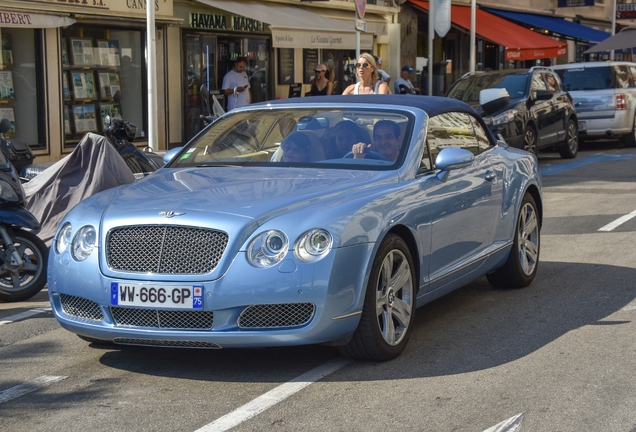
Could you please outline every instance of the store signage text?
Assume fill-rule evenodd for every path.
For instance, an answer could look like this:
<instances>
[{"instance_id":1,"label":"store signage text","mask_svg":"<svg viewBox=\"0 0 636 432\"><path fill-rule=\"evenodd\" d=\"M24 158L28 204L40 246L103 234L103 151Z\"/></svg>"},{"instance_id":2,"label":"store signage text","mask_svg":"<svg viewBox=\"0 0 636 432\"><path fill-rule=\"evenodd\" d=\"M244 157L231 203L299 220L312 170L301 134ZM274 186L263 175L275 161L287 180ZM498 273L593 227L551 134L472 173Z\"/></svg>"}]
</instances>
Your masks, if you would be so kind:
<instances>
[{"instance_id":1,"label":"store signage text","mask_svg":"<svg viewBox=\"0 0 636 432\"><path fill-rule=\"evenodd\" d=\"M311 36L311 45L332 46L339 46L343 45L343 37L322 36L316 35L318 36Z\"/></svg>"},{"instance_id":2,"label":"store signage text","mask_svg":"<svg viewBox=\"0 0 636 432\"><path fill-rule=\"evenodd\" d=\"M232 29L238 31L247 31L264 32L264 25L262 22L255 20L243 17L233 16L232 23Z\"/></svg>"},{"instance_id":3,"label":"store signage text","mask_svg":"<svg viewBox=\"0 0 636 432\"><path fill-rule=\"evenodd\" d=\"M594 0L558 0L558 7L575 7L590 6L594 6Z\"/></svg>"},{"instance_id":4,"label":"store signage text","mask_svg":"<svg viewBox=\"0 0 636 432\"><path fill-rule=\"evenodd\" d=\"M221 15L203 14L191 13L190 26L192 27L212 29L226 29L226 20L225 16Z\"/></svg>"},{"instance_id":5,"label":"store signage text","mask_svg":"<svg viewBox=\"0 0 636 432\"><path fill-rule=\"evenodd\" d=\"M31 25L31 17L29 14L13 13L8 13L4 12L0 14L0 24L10 24Z\"/></svg>"},{"instance_id":6,"label":"store signage text","mask_svg":"<svg viewBox=\"0 0 636 432\"><path fill-rule=\"evenodd\" d=\"M113 8L113 6L120 5L120 2L115 2L115 0L47 0L50 2L73 4L83 6L88 6L102 8L107 8L107 3L113 3L109 9L114 10L121 10L124 3L127 10L146 10L147 0L126 0L121 2L121 6ZM159 0L153 0L154 4L154 8L157 12L160 9Z\"/></svg>"},{"instance_id":7,"label":"store signage text","mask_svg":"<svg viewBox=\"0 0 636 432\"><path fill-rule=\"evenodd\" d=\"M146 10L147 1L145 0L126 0L126 6L130 9L139 9ZM158 0L154 0L154 5L155 11L159 11L159 2ZM94 0L94 2L99 1L101 4L101 0Z\"/></svg>"}]
</instances>

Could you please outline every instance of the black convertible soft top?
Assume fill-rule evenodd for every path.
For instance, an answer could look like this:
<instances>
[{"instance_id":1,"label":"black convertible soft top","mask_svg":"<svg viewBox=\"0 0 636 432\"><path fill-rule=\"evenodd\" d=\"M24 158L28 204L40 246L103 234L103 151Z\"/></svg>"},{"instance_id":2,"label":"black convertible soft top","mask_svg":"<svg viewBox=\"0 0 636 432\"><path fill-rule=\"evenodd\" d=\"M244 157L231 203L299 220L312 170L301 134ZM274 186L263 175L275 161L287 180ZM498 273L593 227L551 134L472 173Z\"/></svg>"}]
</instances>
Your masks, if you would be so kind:
<instances>
[{"instance_id":1,"label":"black convertible soft top","mask_svg":"<svg viewBox=\"0 0 636 432\"><path fill-rule=\"evenodd\" d=\"M426 112L430 117L450 111L463 112L470 114L477 118L490 138L491 143L495 143L496 139L477 111L469 105L464 102L452 98L437 96L405 95L390 95L351 95L323 96L292 98L273 100L250 105L250 107L260 107L269 105L292 104L341 104L348 103L376 105L401 105L407 107L417 108Z\"/></svg>"}]
</instances>

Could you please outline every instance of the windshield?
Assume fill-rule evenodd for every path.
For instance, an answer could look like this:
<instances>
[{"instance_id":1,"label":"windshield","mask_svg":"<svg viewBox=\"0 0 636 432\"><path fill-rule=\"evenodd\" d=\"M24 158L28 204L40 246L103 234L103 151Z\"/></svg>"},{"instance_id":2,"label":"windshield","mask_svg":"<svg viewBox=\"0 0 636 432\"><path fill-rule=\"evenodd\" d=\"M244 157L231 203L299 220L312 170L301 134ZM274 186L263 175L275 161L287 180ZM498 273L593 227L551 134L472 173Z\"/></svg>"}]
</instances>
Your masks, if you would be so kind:
<instances>
[{"instance_id":1,"label":"windshield","mask_svg":"<svg viewBox=\"0 0 636 432\"><path fill-rule=\"evenodd\" d=\"M391 169L399 166L404 159L413 126L413 115L405 112L374 109L345 109L341 108L291 109L267 107L256 111L230 113L215 122L192 140L169 165L169 167L240 166L257 165L283 167L288 166L301 167L378 170ZM365 149L364 157L353 157L352 148L362 142Z\"/></svg>"},{"instance_id":2,"label":"windshield","mask_svg":"<svg viewBox=\"0 0 636 432\"><path fill-rule=\"evenodd\" d=\"M609 66L602 67L597 67L562 69L556 70L557 74L561 77L564 87L567 91L586 90L591 90L612 89L614 86L611 71Z\"/></svg>"},{"instance_id":3,"label":"windshield","mask_svg":"<svg viewBox=\"0 0 636 432\"><path fill-rule=\"evenodd\" d=\"M477 75L471 76L465 79L460 79L456 84L449 92L448 96L468 103L472 105L479 104L479 94L481 90L493 88L505 88L508 92L511 99L524 97L526 95L527 81L527 74L499 74Z\"/></svg>"}]
</instances>

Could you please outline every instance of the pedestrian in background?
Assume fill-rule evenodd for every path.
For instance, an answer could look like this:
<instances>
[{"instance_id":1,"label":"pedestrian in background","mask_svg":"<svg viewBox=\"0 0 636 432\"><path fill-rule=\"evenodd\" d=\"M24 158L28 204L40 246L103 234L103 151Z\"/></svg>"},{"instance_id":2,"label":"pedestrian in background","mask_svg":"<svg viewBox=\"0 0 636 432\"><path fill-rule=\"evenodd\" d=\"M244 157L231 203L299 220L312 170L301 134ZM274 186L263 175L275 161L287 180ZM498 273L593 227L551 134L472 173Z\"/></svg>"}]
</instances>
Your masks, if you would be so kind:
<instances>
[{"instance_id":1,"label":"pedestrian in background","mask_svg":"<svg viewBox=\"0 0 636 432\"><path fill-rule=\"evenodd\" d=\"M250 104L252 100L249 88L249 80L246 72L247 60L245 57L238 57L235 62L233 69L228 72L224 77L222 87L224 90L224 94L228 97L227 104L227 111L231 110L235 108L242 107Z\"/></svg>"},{"instance_id":2,"label":"pedestrian in background","mask_svg":"<svg viewBox=\"0 0 636 432\"><path fill-rule=\"evenodd\" d=\"M400 76L395 82L394 86L395 94L421 94L421 90L417 87L416 88L410 80L410 75L414 72L413 68L408 65L402 67Z\"/></svg>"},{"instance_id":3,"label":"pedestrian in background","mask_svg":"<svg viewBox=\"0 0 636 432\"><path fill-rule=\"evenodd\" d=\"M333 84L330 80L330 72L327 65L325 63L321 63L315 67L315 77L312 81L311 88L310 92L306 93L306 96L331 95L333 91Z\"/></svg>"},{"instance_id":4,"label":"pedestrian in background","mask_svg":"<svg viewBox=\"0 0 636 432\"><path fill-rule=\"evenodd\" d=\"M378 68L378 72L379 76L382 81L386 82L390 89L390 85L391 77L387 72L382 69L382 60L379 56L374 56Z\"/></svg>"},{"instance_id":5,"label":"pedestrian in background","mask_svg":"<svg viewBox=\"0 0 636 432\"><path fill-rule=\"evenodd\" d=\"M386 94L390 93L388 85L379 79L377 68L374 57L368 53L364 53L359 56L355 65L356 70L356 74L359 80L356 84L352 84L347 87L343 93L343 95L374 94Z\"/></svg>"}]
</instances>

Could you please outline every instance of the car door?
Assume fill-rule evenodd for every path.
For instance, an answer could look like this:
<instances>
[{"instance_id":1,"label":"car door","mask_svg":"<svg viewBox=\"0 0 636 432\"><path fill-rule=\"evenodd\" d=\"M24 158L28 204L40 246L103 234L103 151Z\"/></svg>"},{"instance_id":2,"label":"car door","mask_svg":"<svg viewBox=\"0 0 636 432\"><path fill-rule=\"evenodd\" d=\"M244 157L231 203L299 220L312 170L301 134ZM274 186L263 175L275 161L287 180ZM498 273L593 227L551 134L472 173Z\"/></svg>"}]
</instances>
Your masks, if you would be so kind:
<instances>
[{"instance_id":1,"label":"car door","mask_svg":"<svg viewBox=\"0 0 636 432\"><path fill-rule=\"evenodd\" d=\"M548 91L546 84L541 73L535 72L532 76L531 81L530 98L529 102L531 115L535 120L537 126L538 146L541 147L556 141L555 119L554 104L552 98L546 99L541 99L541 94Z\"/></svg>"},{"instance_id":2,"label":"car door","mask_svg":"<svg viewBox=\"0 0 636 432\"><path fill-rule=\"evenodd\" d=\"M432 228L431 235L431 253L429 259L429 269L430 291L457 281L469 273L479 264L480 258L491 245L494 237L494 222L498 219L501 206L501 188L495 187L499 181L490 163L488 149L490 142L476 137L472 117L466 113L450 112L430 118L427 137L428 147L432 162L441 150L451 147L467 149L475 154L474 162L468 166L450 171L444 181L438 177L439 171L434 166L430 173L420 178L431 213ZM482 136L486 136L482 129Z\"/></svg>"},{"instance_id":3,"label":"car door","mask_svg":"<svg viewBox=\"0 0 636 432\"><path fill-rule=\"evenodd\" d=\"M552 102L552 107L549 115L550 119L550 123L549 127L554 140L558 142L564 140L567 126L566 121L569 114L571 103L566 92L564 90L557 75L550 72L544 72L542 75L545 82L547 90L553 93Z\"/></svg>"}]
</instances>

